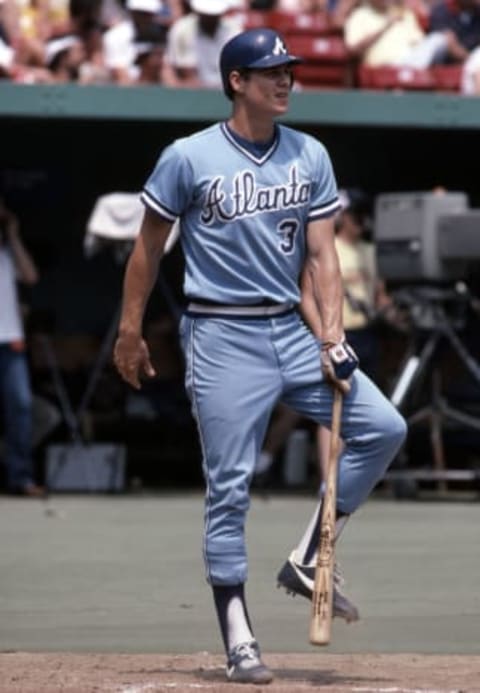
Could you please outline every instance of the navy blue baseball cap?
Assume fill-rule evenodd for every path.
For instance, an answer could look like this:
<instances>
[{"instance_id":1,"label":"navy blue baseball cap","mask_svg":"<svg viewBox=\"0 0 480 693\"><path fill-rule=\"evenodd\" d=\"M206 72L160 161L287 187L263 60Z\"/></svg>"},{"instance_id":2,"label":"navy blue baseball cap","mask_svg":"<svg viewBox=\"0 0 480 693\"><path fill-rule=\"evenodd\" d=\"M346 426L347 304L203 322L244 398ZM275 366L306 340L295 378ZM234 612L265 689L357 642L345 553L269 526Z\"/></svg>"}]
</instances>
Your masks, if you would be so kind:
<instances>
[{"instance_id":1,"label":"navy blue baseball cap","mask_svg":"<svg viewBox=\"0 0 480 693\"><path fill-rule=\"evenodd\" d=\"M220 69L224 91L228 97L232 99L232 92L229 82L229 75L233 70L246 69L265 69L288 64L292 65L301 63L302 59L296 56L290 55L283 39L279 33L269 28L258 28L245 31L235 36L224 45L220 57Z\"/></svg>"}]
</instances>

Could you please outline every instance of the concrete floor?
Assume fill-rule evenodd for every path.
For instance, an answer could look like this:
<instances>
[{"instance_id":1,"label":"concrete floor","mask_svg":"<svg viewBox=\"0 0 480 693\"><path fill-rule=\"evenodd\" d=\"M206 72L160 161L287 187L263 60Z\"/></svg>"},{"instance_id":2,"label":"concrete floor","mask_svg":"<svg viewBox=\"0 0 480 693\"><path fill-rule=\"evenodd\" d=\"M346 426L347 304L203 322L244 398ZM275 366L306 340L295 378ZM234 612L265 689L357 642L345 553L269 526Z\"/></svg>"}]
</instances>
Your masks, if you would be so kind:
<instances>
[{"instance_id":1,"label":"concrete floor","mask_svg":"<svg viewBox=\"0 0 480 693\"><path fill-rule=\"evenodd\" d=\"M200 492L180 495L84 496L53 496L50 502L0 496L0 651L198 652L221 652L209 587L205 582L201 552L202 538L203 500ZM480 507L478 502L401 502L372 499L352 518L338 546L338 557L348 579L348 592L361 609L362 621L349 626L335 620L333 638L328 650L334 653L375 652L480 653ZM248 523L250 570L247 592L255 630L266 651L308 652L312 649L308 642L309 602L299 597L292 599L276 588L275 575L299 537L314 506L314 497L275 495L266 500L254 495Z\"/></svg>"}]
</instances>

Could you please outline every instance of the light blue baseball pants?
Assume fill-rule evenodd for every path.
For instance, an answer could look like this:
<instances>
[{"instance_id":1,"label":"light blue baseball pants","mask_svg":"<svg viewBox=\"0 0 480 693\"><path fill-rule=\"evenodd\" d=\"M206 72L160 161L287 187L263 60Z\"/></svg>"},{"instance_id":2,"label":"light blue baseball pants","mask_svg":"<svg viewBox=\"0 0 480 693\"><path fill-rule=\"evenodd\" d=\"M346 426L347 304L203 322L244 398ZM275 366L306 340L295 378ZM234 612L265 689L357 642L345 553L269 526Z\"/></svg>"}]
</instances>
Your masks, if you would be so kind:
<instances>
[{"instance_id":1,"label":"light blue baseball pants","mask_svg":"<svg viewBox=\"0 0 480 693\"><path fill-rule=\"evenodd\" d=\"M234 585L247 580L247 560L244 531L249 502L249 486L274 405L280 399L304 416L329 427L331 419L333 392L321 374L319 345L296 311L278 317L260 318L183 317L179 328L186 361L186 387L198 427L203 456L203 470L206 484L204 554L208 582L217 585ZM406 434L406 425L403 418L368 377L358 370L353 376L351 392L344 398L341 432L345 447L339 463L337 508L350 515L366 499L398 451Z\"/></svg>"}]
</instances>

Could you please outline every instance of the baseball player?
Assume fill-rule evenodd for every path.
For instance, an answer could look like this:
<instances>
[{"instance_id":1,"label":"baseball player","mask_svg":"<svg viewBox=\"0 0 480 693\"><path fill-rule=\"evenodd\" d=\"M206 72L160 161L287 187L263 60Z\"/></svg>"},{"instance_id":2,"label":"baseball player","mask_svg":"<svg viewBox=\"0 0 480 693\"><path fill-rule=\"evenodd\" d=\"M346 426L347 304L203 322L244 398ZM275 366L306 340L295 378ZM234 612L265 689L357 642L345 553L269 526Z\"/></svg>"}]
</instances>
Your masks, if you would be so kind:
<instances>
[{"instance_id":1,"label":"baseball player","mask_svg":"<svg viewBox=\"0 0 480 693\"><path fill-rule=\"evenodd\" d=\"M333 216L339 207L336 183L327 151L315 138L275 122L287 111L296 57L289 54L281 35L268 28L244 31L226 43L219 58L224 90L233 105L231 118L174 142L163 151L141 194L146 209L141 229L126 268L121 319L114 353L115 363L122 377L137 389L142 375L155 376L142 331L143 316L173 220L180 218L180 236L185 258L184 292L189 302L179 328L186 361L186 386L198 427L203 454L203 469L206 482L204 552L207 579L211 587L227 658L226 677L232 681L261 684L272 680L272 673L263 662L246 605L247 558L244 532L249 500L249 486L273 406L279 398L295 410L317 422L330 425L334 387L350 388L344 402L341 436L346 443L340 464L338 494L338 518L348 516L365 500L397 452L405 436L405 421L357 366L358 360L345 340L342 322L342 285L334 242ZM309 331L299 314L299 276L304 265L312 281L322 324L322 335ZM289 573L282 582L294 591L305 591L305 555L297 554L288 561ZM306 543L314 545L315 518Z\"/></svg>"}]
</instances>

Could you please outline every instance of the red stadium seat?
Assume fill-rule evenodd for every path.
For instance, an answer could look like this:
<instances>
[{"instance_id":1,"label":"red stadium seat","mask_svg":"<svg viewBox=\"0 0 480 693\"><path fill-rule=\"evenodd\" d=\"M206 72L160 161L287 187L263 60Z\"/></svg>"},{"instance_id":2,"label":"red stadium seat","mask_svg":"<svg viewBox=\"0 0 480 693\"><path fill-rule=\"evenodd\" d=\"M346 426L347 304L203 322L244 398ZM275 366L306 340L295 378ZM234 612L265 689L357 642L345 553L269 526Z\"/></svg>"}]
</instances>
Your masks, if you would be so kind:
<instances>
[{"instance_id":1,"label":"red stadium seat","mask_svg":"<svg viewBox=\"0 0 480 693\"><path fill-rule=\"evenodd\" d=\"M247 10L240 13L242 17L244 28L247 29L265 27L273 28L283 34L288 41L291 34L315 36L339 32L338 27L333 27L327 12L307 13L308 12L294 13L277 10L264 11L256 10Z\"/></svg>"},{"instance_id":2,"label":"red stadium seat","mask_svg":"<svg viewBox=\"0 0 480 693\"><path fill-rule=\"evenodd\" d=\"M385 90L404 90L431 91L436 89L436 82L432 71L428 69L416 69L404 67L370 67L360 66L357 71L358 83L359 87L368 89Z\"/></svg>"},{"instance_id":3,"label":"red stadium seat","mask_svg":"<svg viewBox=\"0 0 480 693\"><path fill-rule=\"evenodd\" d=\"M342 37L333 35L316 37L300 34L291 34L288 38L289 51L293 54L303 58L304 62L295 68L296 81L305 86L315 87L330 86L345 87L350 85L351 77L351 59Z\"/></svg>"},{"instance_id":4,"label":"red stadium seat","mask_svg":"<svg viewBox=\"0 0 480 693\"><path fill-rule=\"evenodd\" d=\"M439 91L454 92L459 92L460 90L462 74L462 64L457 65L441 65L433 66L431 69L436 85L436 89Z\"/></svg>"},{"instance_id":5,"label":"red stadium seat","mask_svg":"<svg viewBox=\"0 0 480 693\"><path fill-rule=\"evenodd\" d=\"M303 64L295 67L295 81L304 87L311 88L333 87L346 88L351 86L351 72L348 66L341 64L327 64L321 65Z\"/></svg>"},{"instance_id":6,"label":"red stadium seat","mask_svg":"<svg viewBox=\"0 0 480 693\"><path fill-rule=\"evenodd\" d=\"M326 36L316 37L299 34L290 34L288 40L288 47L291 54L304 58L306 62L311 62L315 63L322 62L347 63L350 59L349 53L342 37L338 36Z\"/></svg>"},{"instance_id":7,"label":"red stadium seat","mask_svg":"<svg viewBox=\"0 0 480 693\"><path fill-rule=\"evenodd\" d=\"M235 10L230 13L235 16L240 18L244 30L258 28L265 26L265 13L261 11L250 10L240 11Z\"/></svg>"},{"instance_id":8,"label":"red stadium seat","mask_svg":"<svg viewBox=\"0 0 480 693\"><path fill-rule=\"evenodd\" d=\"M287 32L292 22L292 14L275 10L248 10L241 12L244 29L251 29L255 28L268 27L276 30L283 34Z\"/></svg>"},{"instance_id":9,"label":"red stadium seat","mask_svg":"<svg viewBox=\"0 0 480 693\"><path fill-rule=\"evenodd\" d=\"M285 30L288 41L291 34L313 36L320 36L332 33L338 33L338 28L333 27L328 12L322 12L310 13L302 12L304 13L291 14L289 27Z\"/></svg>"}]
</instances>

